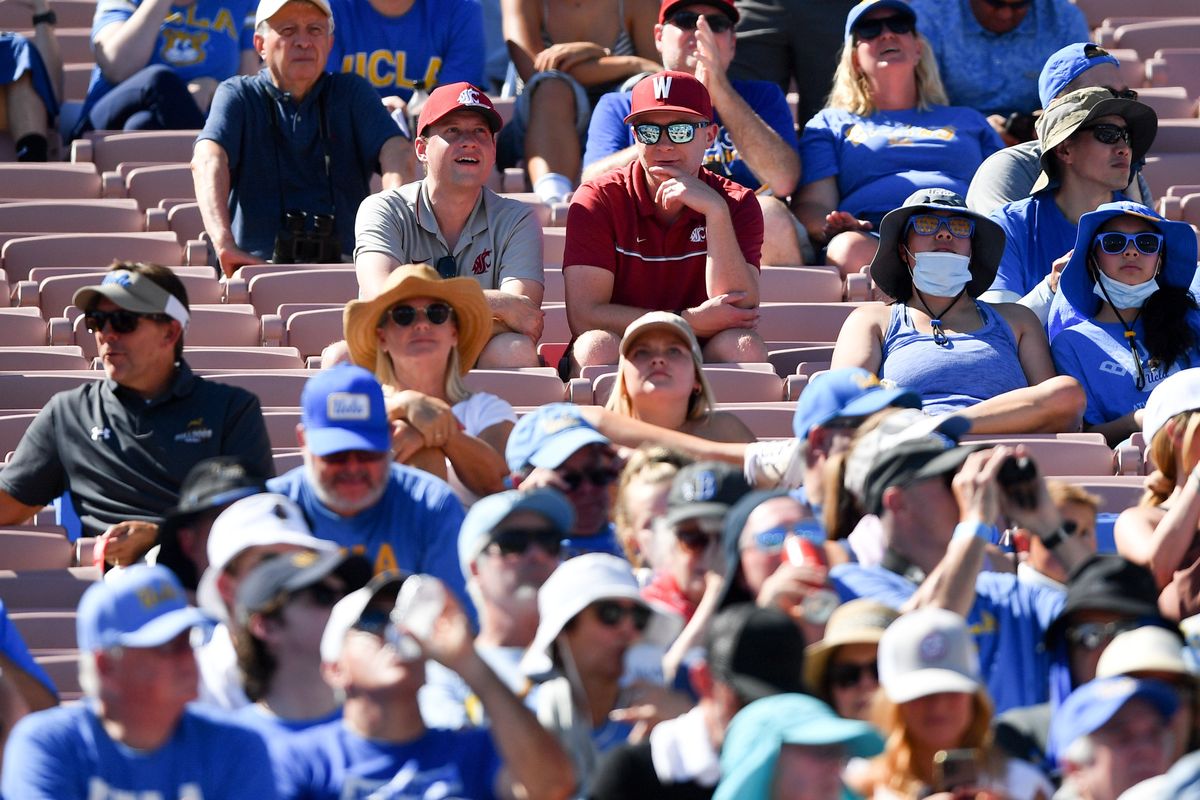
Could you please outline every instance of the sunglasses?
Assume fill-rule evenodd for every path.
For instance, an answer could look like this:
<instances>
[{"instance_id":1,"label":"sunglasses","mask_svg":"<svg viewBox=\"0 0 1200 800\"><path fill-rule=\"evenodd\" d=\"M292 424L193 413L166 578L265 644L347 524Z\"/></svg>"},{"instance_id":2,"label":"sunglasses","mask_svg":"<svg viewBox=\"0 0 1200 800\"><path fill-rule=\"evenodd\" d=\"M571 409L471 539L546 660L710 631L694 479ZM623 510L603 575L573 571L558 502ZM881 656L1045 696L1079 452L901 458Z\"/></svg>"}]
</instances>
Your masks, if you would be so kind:
<instances>
[{"instance_id":1,"label":"sunglasses","mask_svg":"<svg viewBox=\"0 0 1200 800\"><path fill-rule=\"evenodd\" d=\"M766 553L776 553L782 551L784 543L789 535L801 535L801 526L797 524L779 526L756 533L753 537L753 545L758 551Z\"/></svg>"},{"instance_id":2,"label":"sunglasses","mask_svg":"<svg viewBox=\"0 0 1200 800\"><path fill-rule=\"evenodd\" d=\"M1012 2L1005 0L983 0L991 7L998 10L1006 10L1004 9L1019 10L1028 7L1033 3L1033 0L1016 0Z\"/></svg>"},{"instance_id":3,"label":"sunglasses","mask_svg":"<svg viewBox=\"0 0 1200 800\"><path fill-rule=\"evenodd\" d=\"M910 34L915 31L915 23L910 17L898 15L862 22L856 25L852 31L858 41L871 41L882 35L884 28L898 35Z\"/></svg>"},{"instance_id":4,"label":"sunglasses","mask_svg":"<svg viewBox=\"0 0 1200 800\"><path fill-rule=\"evenodd\" d=\"M1109 123L1101 123L1096 125L1086 127L1081 129L1081 131L1089 131L1095 140L1106 145L1114 145L1119 142L1123 142L1129 146L1131 142L1131 136L1127 128Z\"/></svg>"},{"instance_id":5,"label":"sunglasses","mask_svg":"<svg viewBox=\"0 0 1200 800\"><path fill-rule=\"evenodd\" d=\"M1129 88L1123 89L1119 89L1107 86L1105 88L1117 99L1137 100L1139 96L1137 91Z\"/></svg>"},{"instance_id":6,"label":"sunglasses","mask_svg":"<svg viewBox=\"0 0 1200 800\"><path fill-rule=\"evenodd\" d=\"M635 603L629 606L610 600L602 600L593 603L591 607L597 619L607 627L618 627L625 617L629 617L638 631L644 631L649 623L651 611L644 606Z\"/></svg>"},{"instance_id":7,"label":"sunglasses","mask_svg":"<svg viewBox=\"0 0 1200 800\"><path fill-rule=\"evenodd\" d=\"M607 487L618 479L619 475L616 471L606 468L590 468L585 470L558 472L559 477L566 484L568 492L574 492L586 481L598 488Z\"/></svg>"},{"instance_id":8,"label":"sunglasses","mask_svg":"<svg viewBox=\"0 0 1200 800\"><path fill-rule=\"evenodd\" d=\"M1094 241L1105 254L1115 255L1125 253L1131 242L1140 253L1147 255L1154 255L1160 252L1164 239L1163 234L1146 232L1132 234L1114 231L1096 234Z\"/></svg>"},{"instance_id":9,"label":"sunglasses","mask_svg":"<svg viewBox=\"0 0 1200 800\"><path fill-rule=\"evenodd\" d=\"M638 141L647 145L658 144L664 131L665 131L670 141L676 144L685 144L695 139L696 130L710 126L710 121L698 121L696 122L676 122L665 125L650 123L638 123L633 126L635 135Z\"/></svg>"},{"instance_id":10,"label":"sunglasses","mask_svg":"<svg viewBox=\"0 0 1200 800\"><path fill-rule=\"evenodd\" d=\"M975 228L975 221L969 218L960 216L953 216L945 217L932 214L917 214L909 218L908 228L921 236L934 236L943 226L953 237L963 239L969 238L973 235Z\"/></svg>"},{"instance_id":11,"label":"sunglasses","mask_svg":"<svg viewBox=\"0 0 1200 800\"><path fill-rule=\"evenodd\" d=\"M1066 631L1067 640L1088 650L1094 650L1104 646L1116 636L1121 633L1135 629L1141 626L1140 621L1131 619L1102 623L1095 622L1083 623L1073 626Z\"/></svg>"},{"instance_id":12,"label":"sunglasses","mask_svg":"<svg viewBox=\"0 0 1200 800\"><path fill-rule=\"evenodd\" d=\"M446 322L452 316L453 310L447 303L435 302L421 309L404 304L397 305L391 308L387 313L391 320L399 327L408 327L416 322L418 316L423 316L432 325L440 325Z\"/></svg>"},{"instance_id":13,"label":"sunglasses","mask_svg":"<svg viewBox=\"0 0 1200 800\"><path fill-rule=\"evenodd\" d=\"M448 255L437 260L435 268L441 278L446 279L456 277L458 270L456 262L453 256Z\"/></svg>"},{"instance_id":14,"label":"sunglasses","mask_svg":"<svg viewBox=\"0 0 1200 800\"><path fill-rule=\"evenodd\" d=\"M549 556L558 556L562 550L562 536L558 531L551 529L537 529L512 528L495 532L487 547L490 549L494 547L502 556L517 555L524 555L531 545L539 548Z\"/></svg>"},{"instance_id":15,"label":"sunglasses","mask_svg":"<svg viewBox=\"0 0 1200 800\"><path fill-rule=\"evenodd\" d=\"M304 596L308 598L313 605L326 608L332 608L345 594L328 585L323 583L317 583L295 592L295 596Z\"/></svg>"},{"instance_id":16,"label":"sunglasses","mask_svg":"<svg viewBox=\"0 0 1200 800\"><path fill-rule=\"evenodd\" d=\"M712 31L718 34L731 30L735 24L726 16L722 14L714 14L702 15L692 11L678 11L670 17L666 22L686 31L692 31L696 30L699 18L703 15Z\"/></svg>"},{"instance_id":17,"label":"sunglasses","mask_svg":"<svg viewBox=\"0 0 1200 800\"><path fill-rule=\"evenodd\" d=\"M704 552L719 540L720 531L713 531L702 526L688 526L684 527L676 527L674 531L675 538L681 547L693 554L699 554Z\"/></svg>"},{"instance_id":18,"label":"sunglasses","mask_svg":"<svg viewBox=\"0 0 1200 800\"><path fill-rule=\"evenodd\" d=\"M864 675L869 676L873 682L878 683L878 671L877 662L873 661L866 663L846 663L833 665L829 668L828 679L830 686L843 689L854 687L859 684Z\"/></svg>"},{"instance_id":19,"label":"sunglasses","mask_svg":"<svg viewBox=\"0 0 1200 800\"><path fill-rule=\"evenodd\" d=\"M164 314L151 314L135 312L124 309L118 309L111 311L100 311L96 310L85 313L84 318L86 330L92 333L102 332L106 326L111 324L113 332L120 334L132 333L138 326L141 319L146 318L161 322L169 321L170 317Z\"/></svg>"},{"instance_id":20,"label":"sunglasses","mask_svg":"<svg viewBox=\"0 0 1200 800\"><path fill-rule=\"evenodd\" d=\"M388 452L381 452L361 450L347 450L329 454L321 457L322 460L330 464L341 465L348 463L352 457L361 463L377 463L387 458Z\"/></svg>"}]
</instances>

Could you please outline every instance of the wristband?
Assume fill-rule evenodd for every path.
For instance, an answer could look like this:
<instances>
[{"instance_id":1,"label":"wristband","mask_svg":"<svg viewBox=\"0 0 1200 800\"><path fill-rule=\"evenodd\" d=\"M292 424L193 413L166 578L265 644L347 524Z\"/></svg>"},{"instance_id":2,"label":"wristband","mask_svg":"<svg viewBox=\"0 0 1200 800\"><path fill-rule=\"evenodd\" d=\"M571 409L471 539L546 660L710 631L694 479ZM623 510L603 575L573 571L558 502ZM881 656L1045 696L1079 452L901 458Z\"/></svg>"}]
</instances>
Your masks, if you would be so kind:
<instances>
[{"instance_id":1,"label":"wristband","mask_svg":"<svg viewBox=\"0 0 1200 800\"><path fill-rule=\"evenodd\" d=\"M977 538L987 543L991 543L996 540L997 529L993 526L978 522L960 522L955 526L951 541L970 538Z\"/></svg>"},{"instance_id":2,"label":"wristband","mask_svg":"<svg viewBox=\"0 0 1200 800\"><path fill-rule=\"evenodd\" d=\"M49 10L39 14L32 15L32 25L36 26L43 23L51 25L57 25L57 16L55 10Z\"/></svg>"}]
</instances>

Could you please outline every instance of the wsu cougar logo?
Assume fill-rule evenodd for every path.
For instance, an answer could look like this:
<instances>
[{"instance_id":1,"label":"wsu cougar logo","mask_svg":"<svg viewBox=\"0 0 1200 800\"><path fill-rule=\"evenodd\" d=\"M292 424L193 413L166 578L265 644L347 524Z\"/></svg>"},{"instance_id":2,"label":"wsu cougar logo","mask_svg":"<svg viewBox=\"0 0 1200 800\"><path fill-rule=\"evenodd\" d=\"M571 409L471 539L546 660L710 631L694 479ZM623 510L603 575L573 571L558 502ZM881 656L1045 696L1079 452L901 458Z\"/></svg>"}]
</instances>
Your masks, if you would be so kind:
<instances>
[{"instance_id":1,"label":"wsu cougar logo","mask_svg":"<svg viewBox=\"0 0 1200 800\"><path fill-rule=\"evenodd\" d=\"M491 266L490 261L491 250L484 250L474 261L472 267L472 274L478 275L487 273Z\"/></svg>"},{"instance_id":2,"label":"wsu cougar logo","mask_svg":"<svg viewBox=\"0 0 1200 800\"><path fill-rule=\"evenodd\" d=\"M459 95L456 102L460 105L484 106L484 104L480 98L478 92L473 88L465 88Z\"/></svg>"}]
</instances>

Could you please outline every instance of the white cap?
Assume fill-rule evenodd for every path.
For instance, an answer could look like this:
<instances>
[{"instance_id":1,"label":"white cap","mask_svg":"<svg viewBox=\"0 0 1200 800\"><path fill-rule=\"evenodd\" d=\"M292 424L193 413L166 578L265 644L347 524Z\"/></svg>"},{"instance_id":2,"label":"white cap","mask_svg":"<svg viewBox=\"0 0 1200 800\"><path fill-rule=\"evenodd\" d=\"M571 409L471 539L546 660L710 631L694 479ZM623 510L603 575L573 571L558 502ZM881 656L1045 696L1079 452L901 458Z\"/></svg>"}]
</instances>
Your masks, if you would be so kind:
<instances>
[{"instance_id":1,"label":"white cap","mask_svg":"<svg viewBox=\"0 0 1200 800\"><path fill-rule=\"evenodd\" d=\"M1151 445L1155 434L1173 417L1183 412L1200 409L1200 368L1193 368L1180 371L1168 377L1158 384L1151 393L1145 405L1143 423L1143 435L1147 448Z\"/></svg>"},{"instance_id":2,"label":"white cap","mask_svg":"<svg viewBox=\"0 0 1200 800\"><path fill-rule=\"evenodd\" d=\"M1144 626L1118 634L1103 651L1096 667L1096 678L1103 678L1152 671L1186 675L1190 673L1183 655L1184 646L1179 636L1170 630L1156 626Z\"/></svg>"},{"instance_id":3,"label":"white cap","mask_svg":"<svg viewBox=\"0 0 1200 800\"><path fill-rule=\"evenodd\" d=\"M934 694L950 692L975 693L982 685L978 653L965 620L956 613L944 609L924 608L902 615L887 628L880 640L878 650L878 667L880 684L889 700L898 704Z\"/></svg>"},{"instance_id":4,"label":"white cap","mask_svg":"<svg viewBox=\"0 0 1200 800\"><path fill-rule=\"evenodd\" d=\"M338 548L336 544L313 536L300 508L287 496L271 493L259 493L234 502L220 514L212 524L207 544L208 567L199 581L197 592L197 606L224 622L228 622L228 612L216 586L218 577L235 557L250 547L281 544L289 544L324 552L335 552Z\"/></svg>"},{"instance_id":5,"label":"white cap","mask_svg":"<svg viewBox=\"0 0 1200 800\"><path fill-rule=\"evenodd\" d=\"M396 571L387 571L377 575L363 587L345 596L335 604L331 611L320 642L320 652L322 663L336 663L340 657L346 636L361 616L375 596L388 587L401 584L409 576L405 573Z\"/></svg>"},{"instance_id":6,"label":"white cap","mask_svg":"<svg viewBox=\"0 0 1200 800\"><path fill-rule=\"evenodd\" d=\"M258 5L255 17L255 28L272 17L284 6L294 0L262 0ZM328 0L301 0L304 2L308 2L318 7L328 17L332 19L333 15L331 7Z\"/></svg>"},{"instance_id":7,"label":"white cap","mask_svg":"<svg viewBox=\"0 0 1200 800\"><path fill-rule=\"evenodd\" d=\"M592 603L604 599L629 599L656 612L642 637L648 641L665 644L672 640L679 627L674 620L659 612L642 598L629 562L613 555L601 553L587 553L564 562L548 578L538 591L539 625L533 640L520 663L521 670L527 675L538 677L549 674L553 669L551 650L554 642L567 623Z\"/></svg>"}]
</instances>

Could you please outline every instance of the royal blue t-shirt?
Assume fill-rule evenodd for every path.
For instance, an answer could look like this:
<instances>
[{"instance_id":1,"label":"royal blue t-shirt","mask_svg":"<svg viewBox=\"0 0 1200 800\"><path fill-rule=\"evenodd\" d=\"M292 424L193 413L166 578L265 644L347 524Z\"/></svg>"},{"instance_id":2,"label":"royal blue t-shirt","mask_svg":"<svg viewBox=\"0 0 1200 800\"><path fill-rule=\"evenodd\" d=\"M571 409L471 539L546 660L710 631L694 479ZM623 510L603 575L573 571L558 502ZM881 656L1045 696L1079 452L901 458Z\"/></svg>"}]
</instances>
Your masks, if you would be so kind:
<instances>
[{"instance_id":1,"label":"royal blue t-shirt","mask_svg":"<svg viewBox=\"0 0 1200 800\"><path fill-rule=\"evenodd\" d=\"M160 798L164 800L270 800L276 796L274 775L266 746L258 734L197 706L188 706L170 740L154 751L135 750L111 739L89 703L53 708L24 717L12 730L5 752L5 766L0 787L7 800L115 800L122 798Z\"/></svg>"},{"instance_id":2,"label":"royal blue t-shirt","mask_svg":"<svg viewBox=\"0 0 1200 800\"><path fill-rule=\"evenodd\" d=\"M38 663L34 660L15 625L10 622L4 602L0 598L0 652L17 667L42 684L50 692L57 695L57 690L53 682Z\"/></svg>"},{"instance_id":3,"label":"royal blue t-shirt","mask_svg":"<svg viewBox=\"0 0 1200 800\"><path fill-rule=\"evenodd\" d=\"M257 2L253 0L197 0L192 4L173 4L159 31L150 59L143 67L161 64L168 66L184 81L205 77L221 81L238 73L242 51L253 50L253 27ZM92 38L103 28L112 23L125 22L133 15L144 0L99 0L93 21ZM93 71L84 108L88 109L115 86L102 76L98 65Z\"/></svg>"},{"instance_id":4,"label":"royal blue t-shirt","mask_svg":"<svg viewBox=\"0 0 1200 800\"><path fill-rule=\"evenodd\" d=\"M997 713L1012 708L1045 702L1048 698L1048 673L1050 660L1042 645L1044 632L1058 615L1065 602L1065 592L1042 586L1034 586L1018 581L1013 573L982 572L976 579L976 600L966 620L978 646L982 672ZM897 609L912 596L918 586L908 579L881 566L864 567L854 563L835 566L830 573L830 580L843 603L862 596L873 599Z\"/></svg>"},{"instance_id":5,"label":"royal blue t-shirt","mask_svg":"<svg viewBox=\"0 0 1200 800\"><path fill-rule=\"evenodd\" d=\"M984 159L1004 146L983 115L968 107L932 106L927 110L878 111L867 118L841 109L826 108L807 122L800 143L803 186L828 177L836 177L840 198L838 208L877 225L885 213L900 206L909 195L921 188L943 188L965 196L972 177Z\"/></svg>"},{"instance_id":6,"label":"royal blue t-shirt","mask_svg":"<svg viewBox=\"0 0 1200 800\"><path fill-rule=\"evenodd\" d=\"M353 72L365 78L381 97L396 95L408 102L417 84L429 91L438 85L466 81L478 86L482 84L485 50L481 5L477 0L416 0L410 10L397 18L380 14L365 0L331 0L335 24L334 42L328 63L330 71Z\"/></svg>"},{"instance_id":7,"label":"royal blue t-shirt","mask_svg":"<svg viewBox=\"0 0 1200 800\"><path fill-rule=\"evenodd\" d=\"M630 111L632 92L611 92L602 96L592 113L583 160L584 167L635 144L631 127L623 121ZM775 83L755 80L732 80L732 86L752 110L794 150L799 150L799 143L795 134L794 119L783 93ZM712 146L707 149L704 156L704 164L710 171L728 178L752 190L757 190L762 184L744 161L725 128L720 126L720 118L717 114L718 135Z\"/></svg>"},{"instance_id":8,"label":"royal blue t-shirt","mask_svg":"<svg viewBox=\"0 0 1200 800\"><path fill-rule=\"evenodd\" d=\"M431 729L415 741L399 744L370 740L348 731L341 720L307 730L296 736L276 765L279 783L279 795L282 800L419 800L432 797L441 800L488 800L494 797L493 787L502 762L488 731L480 729L449 730Z\"/></svg>"}]
</instances>

